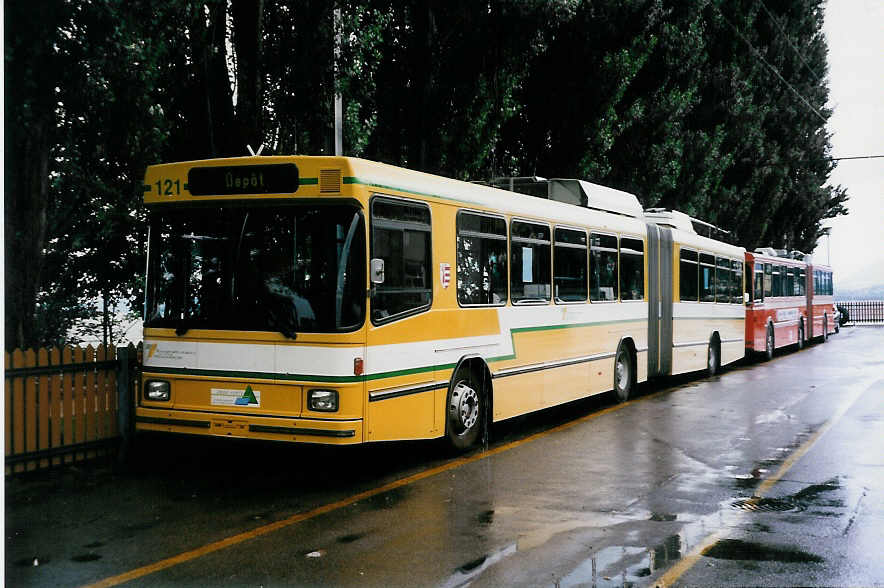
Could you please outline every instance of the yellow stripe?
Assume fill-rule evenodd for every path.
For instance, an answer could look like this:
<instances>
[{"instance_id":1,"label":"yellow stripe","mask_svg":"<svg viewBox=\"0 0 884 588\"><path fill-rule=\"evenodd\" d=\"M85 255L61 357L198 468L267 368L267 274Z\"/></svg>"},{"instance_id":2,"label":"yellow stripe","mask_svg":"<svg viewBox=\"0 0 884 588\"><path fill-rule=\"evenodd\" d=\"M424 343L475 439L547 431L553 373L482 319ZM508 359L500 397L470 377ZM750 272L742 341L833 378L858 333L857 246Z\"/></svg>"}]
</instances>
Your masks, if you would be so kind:
<instances>
[{"instance_id":1,"label":"yellow stripe","mask_svg":"<svg viewBox=\"0 0 884 588\"><path fill-rule=\"evenodd\" d=\"M843 406L796 450L786 458L776 473L762 482L753 496L753 500L763 498L782 478L815 444L853 405L863 393L861 392ZM660 588L671 586L678 581L680 577L694 566L707 549L716 543L724 535L724 530L718 530L707 537L701 542L687 555L664 574L654 585Z\"/></svg>"},{"instance_id":2,"label":"yellow stripe","mask_svg":"<svg viewBox=\"0 0 884 588\"><path fill-rule=\"evenodd\" d=\"M486 451L458 459L370 490L362 492L336 502L321 506L257 528L225 538L136 569L84 586L84 588L102 588L116 586L201 557L339 509L389 491L436 475L510 450L548 435L566 430L580 424L618 410L642 400L649 399L659 395L661 391L589 414L556 427Z\"/></svg>"}]
</instances>

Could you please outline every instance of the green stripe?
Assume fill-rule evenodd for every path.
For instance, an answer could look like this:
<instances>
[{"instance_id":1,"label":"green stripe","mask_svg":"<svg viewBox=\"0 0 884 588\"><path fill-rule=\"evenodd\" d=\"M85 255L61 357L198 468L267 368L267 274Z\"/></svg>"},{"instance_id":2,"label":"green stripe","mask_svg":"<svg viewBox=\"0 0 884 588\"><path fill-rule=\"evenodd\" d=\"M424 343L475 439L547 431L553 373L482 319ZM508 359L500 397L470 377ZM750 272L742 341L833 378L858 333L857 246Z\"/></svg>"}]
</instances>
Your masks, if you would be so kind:
<instances>
[{"instance_id":1,"label":"green stripe","mask_svg":"<svg viewBox=\"0 0 884 588\"><path fill-rule=\"evenodd\" d=\"M730 317L724 317L718 316L716 317L673 317L673 321L686 320L701 320L705 321L716 320L745 320L744 316L736 317L738 316Z\"/></svg>"},{"instance_id":2,"label":"green stripe","mask_svg":"<svg viewBox=\"0 0 884 588\"><path fill-rule=\"evenodd\" d=\"M143 370L147 373L156 373L176 375L189 375L215 377L230 377L246 379L255 379L336 383L350 383L362 381L372 381L402 376L452 369L457 365L454 363L448 364L410 368L360 376L329 376L310 374L293 374L262 372L254 372L157 367L145 366ZM581 328L592 326L607 325L623 323L638 322L637 318L618 320L518 328L510 330L513 354L486 358L487 363L491 363L516 359L514 335L519 333Z\"/></svg>"},{"instance_id":3,"label":"green stripe","mask_svg":"<svg viewBox=\"0 0 884 588\"><path fill-rule=\"evenodd\" d=\"M299 178L299 185L314 185L318 184L319 180L315 177L301 177L303 178Z\"/></svg>"},{"instance_id":4,"label":"green stripe","mask_svg":"<svg viewBox=\"0 0 884 588\"><path fill-rule=\"evenodd\" d=\"M425 197L430 197L442 200L464 204L480 204L475 201L455 198L448 196L442 196L438 194L417 191L413 189L389 185L379 184L371 182L355 177L343 177L343 184L363 185L369 187L385 190L392 190Z\"/></svg>"},{"instance_id":5,"label":"green stripe","mask_svg":"<svg viewBox=\"0 0 884 588\"><path fill-rule=\"evenodd\" d=\"M294 381L305 381L331 383L349 383L363 381L363 376L328 376L305 374L292 374L261 372L229 371L223 370L206 370L182 368L175 368L144 366L144 373L156 373L176 375L188 375L218 377L232 377L237 378Z\"/></svg>"}]
</instances>

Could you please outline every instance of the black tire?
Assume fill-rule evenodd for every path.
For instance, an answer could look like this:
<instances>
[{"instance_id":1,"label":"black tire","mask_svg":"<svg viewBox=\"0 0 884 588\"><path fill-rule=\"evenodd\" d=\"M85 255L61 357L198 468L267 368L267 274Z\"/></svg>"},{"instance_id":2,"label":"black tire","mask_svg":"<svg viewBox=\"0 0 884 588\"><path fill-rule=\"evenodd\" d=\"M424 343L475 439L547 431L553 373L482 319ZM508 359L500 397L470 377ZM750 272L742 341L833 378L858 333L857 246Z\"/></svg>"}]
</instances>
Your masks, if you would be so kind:
<instances>
[{"instance_id":1,"label":"black tire","mask_svg":"<svg viewBox=\"0 0 884 588\"><path fill-rule=\"evenodd\" d=\"M619 402L625 402L632 397L635 384L634 368L631 353L626 345L621 344L618 348L615 358L613 385L616 400Z\"/></svg>"},{"instance_id":2,"label":"black tire","mask_svg":"<svg viewBox=\"0 0 884 588\"><path fill-rule=\"evenodd\" d=\"M802 320L799 324L798 333L798 337L797 346L799 350L803 349L805 345L805 338L804 323Z\"/></svg>"},{"instance_id":3,"label":"black tire","mask_svg":"<svg viewBox=\"0 0 884 588\"><path fill-rule=\"evenodd\" d=\"M765 349L764 356L765 361L772 359L774 352L775 347L775 343L773 327L770 325L768 325L766 337Z\"/></svg>"},{"instance_id":4,"label":"black tire","mask_svg":"<svg viewBox=\"0 0 884 588\"><path fill-rule=\"evenodd\" d=\"M450 446L457 451L464 451L475 445L482 436L485 425L487 403L483 387L471 370L467 368L461 368L457 373L449 388L446 406L446 437Z\"/></svg>"},{"instance_id":5,"label":"black tire","mask_svg":"<svg viewBox=\"0 0 884 588\"><path fill-rule=\"evenodd\" d=\"M711 377L719 373L721 369L721 361L720 344L717 338L713 337L710 341L707 350L707 375Z\"/></svg>"}]
</instances>

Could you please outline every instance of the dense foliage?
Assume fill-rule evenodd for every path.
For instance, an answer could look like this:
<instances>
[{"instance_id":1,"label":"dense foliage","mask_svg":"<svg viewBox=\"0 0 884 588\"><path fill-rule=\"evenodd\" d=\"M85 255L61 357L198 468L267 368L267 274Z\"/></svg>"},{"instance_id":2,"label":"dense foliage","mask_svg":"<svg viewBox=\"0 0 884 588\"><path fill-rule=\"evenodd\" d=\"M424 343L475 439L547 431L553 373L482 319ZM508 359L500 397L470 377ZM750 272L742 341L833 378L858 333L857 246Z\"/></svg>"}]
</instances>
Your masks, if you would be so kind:
<instances>
[{"instance_id":1,"label":"dense foliage","mask_svg":"<svg viewBox=\"0 0 884 588\"><path fill-rule=\"evenodd\" d=\"M713 1L637 0L405 0L193 1L165 0L36 0L6 5L5 84L6 346L58 343L75 322L94 313L95 297L141 309L145 229L140 187L145 166L153 162L247 154L246 145L276 154L320 154L333 152L333 102L336 89L344 97L344 153L463 179L511 175L581 178L636 193L645 206L674 207L728 229L744 247L771 246L811 251L822 232L821 220L844 213L845 190L826 184L832 169L827 121L826 46L822 31L822 0ZM341 57L336 76L334 58L334 7L341 9Z\"/></svg>"}]
</instances>

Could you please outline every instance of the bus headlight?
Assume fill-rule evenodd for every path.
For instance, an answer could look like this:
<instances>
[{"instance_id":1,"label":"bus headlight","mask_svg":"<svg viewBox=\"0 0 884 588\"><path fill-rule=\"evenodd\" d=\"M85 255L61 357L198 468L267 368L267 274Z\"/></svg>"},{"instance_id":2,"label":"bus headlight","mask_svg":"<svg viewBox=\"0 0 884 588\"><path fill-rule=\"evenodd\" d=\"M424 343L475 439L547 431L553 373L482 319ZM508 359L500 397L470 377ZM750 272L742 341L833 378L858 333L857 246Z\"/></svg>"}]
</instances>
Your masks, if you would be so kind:
<instances>
[{"instance_id":1,"label":"bus headlight","mask_svg":"<svg viewBox=\"0 0 884 588\"><path fill-rule=\"evenodd\" d=\"M307 403L308 409L312 411L327 412L337 412L339 405L338 393L336 390L316 389L312 389L308 391Z\"/></svg>"},{"instance_id":2,"label":"bus headlight","mask_svg":"<svg viewBox=\"0 0 884 588\"><path fill-rule=\"evenodd\" d=\"M170 382L163 380L150 380L145 383L144 396L147 401L170 401Z\"/></svg>"}]
</instances>

